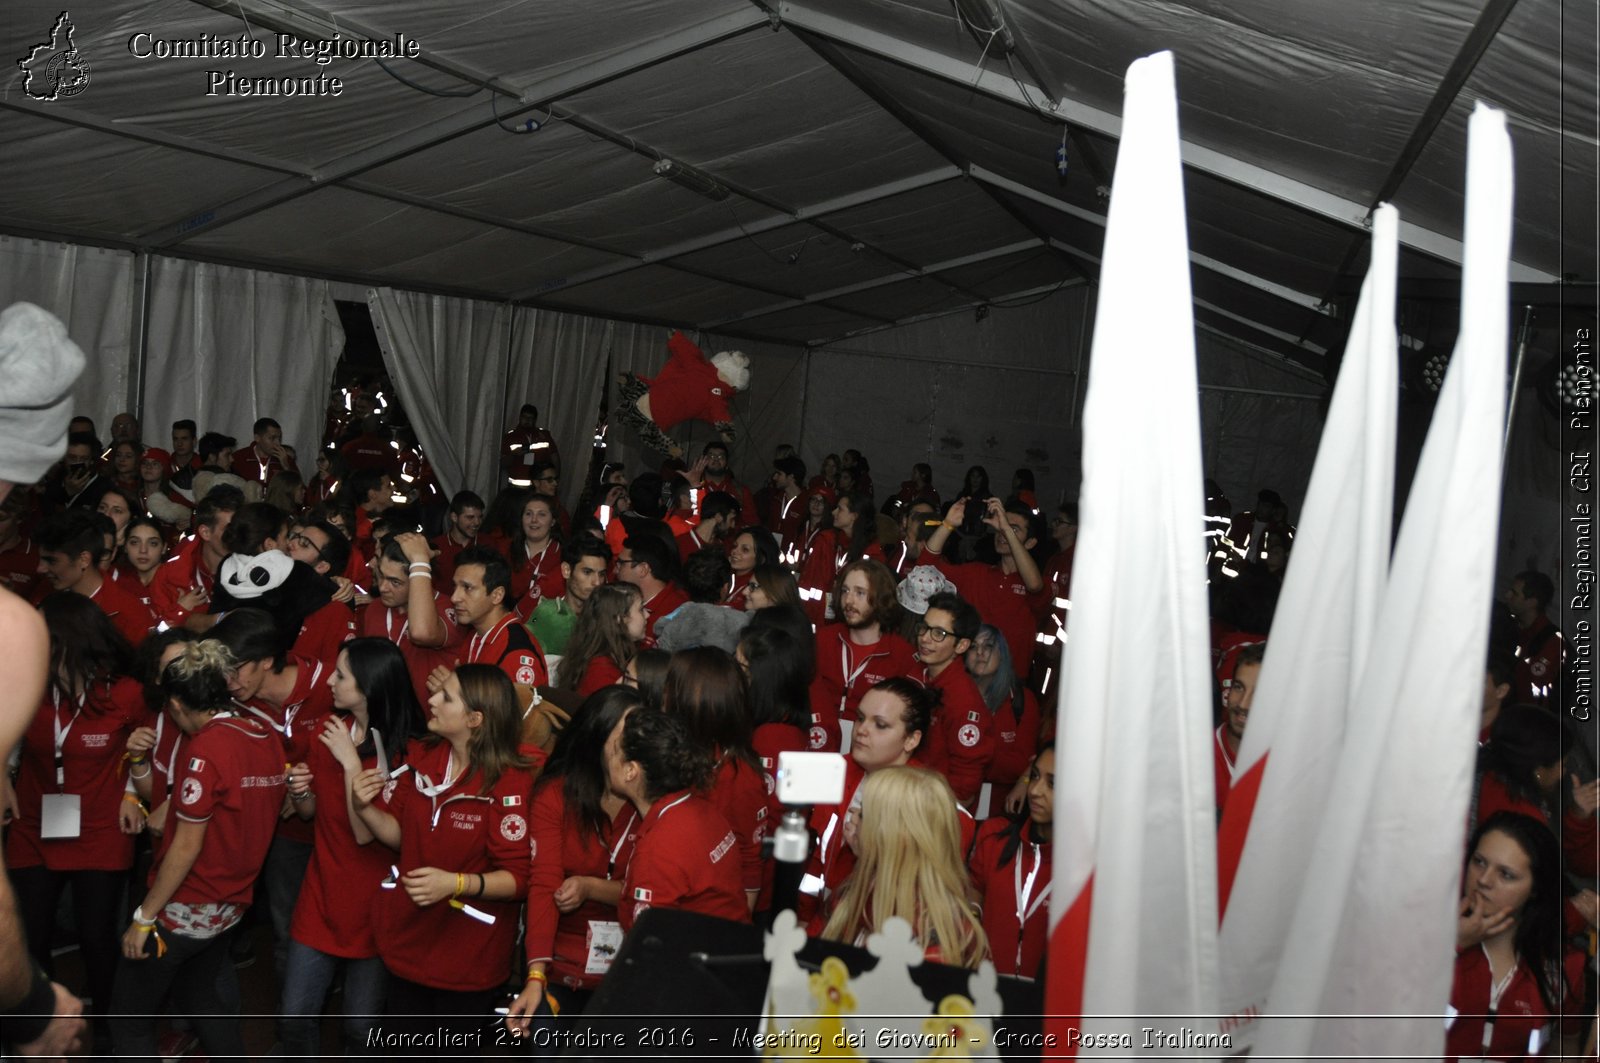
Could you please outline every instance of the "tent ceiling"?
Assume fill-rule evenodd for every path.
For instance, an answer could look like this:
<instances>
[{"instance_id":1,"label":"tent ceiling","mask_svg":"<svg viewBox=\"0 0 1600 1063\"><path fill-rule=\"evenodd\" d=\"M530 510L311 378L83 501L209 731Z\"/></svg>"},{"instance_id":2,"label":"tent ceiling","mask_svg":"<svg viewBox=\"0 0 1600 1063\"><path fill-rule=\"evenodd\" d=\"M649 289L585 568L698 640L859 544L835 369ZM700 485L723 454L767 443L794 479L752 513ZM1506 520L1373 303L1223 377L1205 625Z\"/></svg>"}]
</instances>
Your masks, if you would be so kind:
<instances>
[{"instance_id":1,"label":"tent ceiling","mask_svg":"<svg viewBox=\"0 0 1600 1063\"><path fill-rule=\"evenodd\" d=\"M75 43L92 67L92 85L70 101L31 101L14 78L1 103L0 229L691 326L789 343L817 343L934 314L1029 299L1094 278L1104 231L1104 186L1114 168L1123 72L1132 59L1166 47L1177 54L1195 296L1203 325L1318 367L1335 350L1365 262L1363 217L1387 183L1406 220L1403 291L1433 303L1427 319L1445 322L1459 257L1466 116L1478 98L1508 109L1518 161L1514 280L1596 279L1595 224L1595 11L1550 0L1440 0L1421 6L1370 0L1288 7L1270 0L994 0L1019 44L1017 55L963 26L953 0L615 1L600 8L579 0L425 3L420 0L112 0L77 15ZM418 92L371 61L277 59L273 32L325 38L336 29L346 37L408 35L423 48L419 61L389 61L393 73L451 96ZM246 25L269 49L265 59L138 59L129 53L129 37L237 39ZM241 77L340 77L342 96L207 97L206 69L232 69ZM41 40L60 9L24 0L2 14L11 41ZM662 155L696 167L732 193L715 201L651 174ZM1054 168L1066 117L1070 174Z\"/></svg>"}]
</instances>

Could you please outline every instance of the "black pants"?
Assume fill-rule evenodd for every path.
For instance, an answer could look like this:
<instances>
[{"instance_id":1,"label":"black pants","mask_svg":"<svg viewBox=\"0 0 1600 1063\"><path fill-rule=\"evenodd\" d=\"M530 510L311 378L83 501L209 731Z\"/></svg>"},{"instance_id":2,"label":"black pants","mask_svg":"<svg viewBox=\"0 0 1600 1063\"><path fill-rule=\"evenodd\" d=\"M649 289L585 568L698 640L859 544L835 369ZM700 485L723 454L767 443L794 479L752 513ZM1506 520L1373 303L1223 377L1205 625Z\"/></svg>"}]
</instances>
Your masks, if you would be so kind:
<instances>
[{"instance_id":1,"label":"black pants","mask_svg":"<svg viewBox=\"0 0 1600 1063\"><path fill-rule=\"evenodd\" d=\"M111 1023L114 1052L119 1060L160 1059L157 1047L157 1021L170 992L175 1016L187 1017L207 1054L214 1059L244 1056L237 976L229 955L229 933L201 940L161 929L160 934L167 947L164 955L157 959L154 937L147 938L147 958L137 961L122 959L116 969Z\"/></svg>"},{"instance_id":2,"label":"black pants","mask_svg":"<svg viewBox=\"0 0 1600 1063\"><path fill-rule=\"evenodd\" d=\"M10 873L32 956L46 972L55 975L51 957L56 915L63 891L70 887L83 962L94 1015L108 1014L120 944L121 896L126 877L126 871L54 871L42 866L15 868Z\"/></svg>"},{"instance_id":3,"label":"black pants","mask_svg":"<svg viewBox=\"0 0 1600 1063\"><path fill-rule=\"evenodd\" d=\"M406 1046L375 1044L367 1049L374 1054L410 1055L418 1053L431 1055L492 1054L496 1048L511 1043L502 1019L492 1011L506 996L503 988L475 991L454 991L422 985L394 974L391 969L386 1004L386 1015L375 1034L429 1035L443 1032L459 1039L452 1044L426 1047L425 1043Z\"/></svg>"}]
</instances>

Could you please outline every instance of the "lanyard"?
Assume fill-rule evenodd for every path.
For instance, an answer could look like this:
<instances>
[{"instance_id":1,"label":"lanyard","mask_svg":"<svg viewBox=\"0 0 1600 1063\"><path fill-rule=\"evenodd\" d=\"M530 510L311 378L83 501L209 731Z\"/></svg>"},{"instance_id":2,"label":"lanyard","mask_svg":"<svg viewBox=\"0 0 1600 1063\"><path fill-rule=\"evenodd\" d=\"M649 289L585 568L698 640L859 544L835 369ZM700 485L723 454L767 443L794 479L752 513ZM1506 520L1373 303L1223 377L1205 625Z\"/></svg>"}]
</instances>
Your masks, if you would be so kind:
<instances>
[{"instance_id":1,"label":"lanyard","mask_svg":"<svg viewBox=\"0 0 1600 1063\"><path fill-rule=\"evenodd\" d=\"M524 542L524 549L529 561L533 564L533 570L530 576L530 588L537 588L542 575L542 567L546 556L553 540L548 540L545 546L535 558L528 543Z\"/></svg>"},{"instance_id":2,"label":"lanyard","mask_svg":"<svg viewBox=\"0 0 1600 1063\"><path fill-rule=\"evenodd\" d=\"M78 698L78 705L73 714L72 718L64 727L61 722L60 711L60 691L52 688L54 737L54 759L56 782L63 792L65 783L64 760L64 746L71 729L81 715L87 698L87 686Z\"/></svg>"},{"instance_id":3,"label":"lanyard","mask_svg":"<svg viewBox=\"0 0 1600 1063\"><path fill-rule=\"evenodd\" d=\"M786 520L793 505L802 497L798 494L792 497L785 498L782 503L782 507L780 515L780 523Z\"/></svg>"},{"instance_id":4,"label":"lanyard","mask_svg":"<svg viewBox=\"0 0 1600 1063\"><path fill-rule=\"evenodd\" d=\"M1521 960L1515 960L1512 966L1498 982L1491 982L1489 1002L1485 1019L1482 1045L1486 1057L1492 1040L1494 1025L1497 1017L1498 1005L1516 975ZM1486 947L1483 952L1487 963L1488 955ZM1492 978L1492 964L1490 968Z\"/></svg>"},{"instance_id":5,"label":"lanyard","mask_svg":"<svg viewBox=\"0 0 1600 1063\"><path fill-rule=\"evenodd\" d=\"M167 764L163 767L156 761L156 767L160 767L166 780L166 784L170 790L174 777L175 767L183 739L181 731L175 736L171 753ZM164 732L165 713L157 716L156 731L156 745L158 749ZM154 748L151 756L154 761Z\"/></svg>"},{"instance_id":6,"label":"lanyard","mask_svg":"<svg viewBox=\"0 0 1600 1063\"><path fill-rule=\"evenodd\" d=\"M511 622L516 619L516 614L510 614L492 628L487 633L475 634L470 642L468 659L468 663L480 663L480 653L486 649L489 642L497 637L508 628Z\"/></svg>"},{"instance_id":7,"label":"lanyard","mask_svg":"<svg viewBox=\"0 0 1600 1063\"><path fill-rule=\"evenodd\" d=\"M1220 726L1214 734L1215 741L1220 752L1229 771L1230 779L1233 777L1235 761L1233 756L1230 756L1222 737L1222 729Z\"/></svg>"},{"instance_id":8,"label":"lanyard","mask_svg":"<svg viewBox=\"0 0 1600 1063\"><path fill-rule=\"evenodd\" d=\"M841 672L844 681L840 704L840 711L842 715L847 700L854 683L868 667L872 659L879 655L874 653L867 654L859 665L852 671L850 667L851 656L847 637L841 637L840 643L841 649Z\"/></svg>"},{"instance_id":9,"label":"lanyard","mask_svg":"<svg viewBox=\"0 0 1600 1063\"><path fill-rule=\"evenodd\" d=\"M392 625L392 620L396 610L387 606L384 619L387 639L396 645L400 644L406 637L409 627L409 614L403 624L398 635L395 634Z\"/></svg>"},{"instance_id":10,"label":"lanyard","mask_svg":"<svg viewBox=\"0 0 1600 1063\"><path fill-rule=\"evenodd\" d=\"M608 858L608 879L614 876L617 858L631 831L637 821L637 810L630 810L630 816L628 822L619 832L617 840L611 849Z\"/></svg>"},{"instance_id":11,"label":"lanyard","mask_svg":"<svg viewBox=\"0 0 1600 1063\"><path fill-rule=\"evenodd\" d=\"M1034 859L1033 865L1024 883L1021 867L1023 861L1020 852L1014 863L1014 887L1016 895L1016 911L1018 926L1018 937L1016 964L1020 971L1025 926L1051 894L1053 883L1047 883L1030 905L1029 900L1034 888L1036 878L1043 863L1043 857L1038 844L1029 843Z\"/></svg>"}]
</instances>

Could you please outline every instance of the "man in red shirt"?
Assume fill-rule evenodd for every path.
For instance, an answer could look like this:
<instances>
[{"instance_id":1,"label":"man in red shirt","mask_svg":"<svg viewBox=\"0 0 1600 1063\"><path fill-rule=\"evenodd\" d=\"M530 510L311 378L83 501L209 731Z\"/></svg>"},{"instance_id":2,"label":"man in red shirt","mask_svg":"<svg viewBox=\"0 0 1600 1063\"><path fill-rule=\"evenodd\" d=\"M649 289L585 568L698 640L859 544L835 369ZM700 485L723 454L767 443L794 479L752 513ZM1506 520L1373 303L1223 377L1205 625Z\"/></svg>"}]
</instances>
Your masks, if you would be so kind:
<instances>
[{"instance_id":1,"label":"man in red shirt","mask_svg":"<svg viewBox=\"0 0 1600 1063\"><path fill-rule=\"evenodd\" d=\"M25 503L21 494L11 494L0 506L0 584L25 599L31 599L39 581L39 551L32 541L20 534Z\"/></svg>"},{"instance_id":2,"label":"man in red shirt","mask_svg":"<svg viewBox=\"0 0 1600 1063\"><path fill-rule=\"evenodd\" d=\"M685 532L676 536L680 562L686 563L693 554L707 548L726 550L727 541L738 527L739 506L736 500L728 494L719 492L707 492L700 505L699 522Z\"/></svg>"},{"instance_id":3,"label":"man in red shirt","mask_svg":"<svg viewBox=\"0 0 1600 1063\"><path fill-rule=\"evenodd\" d=\"M465 548L476 545L484 520L486 506L481 496L471 490L460 490L452 497L447 517L447 526L444 533L430 541L434 551L433 568L435 589L448 596L453 589L453 579L456 557Z\"/></svg>"},{"instance_id":4,"label":"man in red shirt","mask_svg":"<svg viewBox=\"0 0 1600 1063\"><path fill-rule=\"evenodd\" d=\"M964 656L982 624L976 608L948 591L930 596L924 618L916 624L918 658L926 671L926 685L941 692L940 706L923 746L922 760L945 776L959 801L970 810L974 807L996 748L992 715L964 664Z\"/></svg>"},{"instance_id":5,"label":"man in red shirt","mask_svg":"<svg viewBox=\"0 0 1600 1063\"><path fill-rule=\"evenodd\" d=\"M480 663L499 667L518 685L533 687L548 685L548 671L542 650L507 604L511 583L510 567L502 555L487 547L475 546L461 551L457 558L451 602L456 622L471 630L465 656L457 663ZM430 693L441 688L449 673L449 668L438 667L430 674L427 685Z\"/></svg>"},{"instance_id":6,"label":"man in red shirt","mask_svg":"<svg viewBox=\"0 0 1600 1063\"><path fill-rule=\"evenodd\" d=\"M1559 629L1544 613L1554 596L1554 585L1549 576L1534 570L1517 573L1502 599L1513 615L1519 630L1514 653L1518 661L1513 696L1514 703L1535 705L1543 707L1560 706L1560 673L1564 658L1564 641Z\"/></svg>"},{"instance_id":7,"label":"man in red shirt","mask_svg":"<svg viewBox=\"0 0 1600 1063\"><path fill-rule=\"evenodd\" d=\"M219 492L208 496L196 506L194 523L195 537L180 548L176 554L161 565L151 585L151 600L159 621L171 627L188 626L191 616L202 618L206 627L215 621L205 612L221 565L230 552L223 540L224 533L241 503L233 492Z\"/></svg>"},{"instance_id":8,"label":"man in red shirt","mask_svg":"<svg viewBox=\"0 0 1600 1063\"><path fill-rule=\"evenodd\" d=\"M174 422L171 427L171 441L170 474L175 475L185 470L196 471L201 467L201 461L195 450L197 438L197 427L195 421L188 419L181 419Z\"/></svg>"},{"instance_id":9,"label":"man in red shirt","mask_svg":"<svg viewBox=\"0 0 1600 1063\"><path fill-rule=\"evenodd\" d=\"M631 583L639 587L649 617L646 635L641 648L652 648L655 644L656 622L689 601L687 593L673 581L677 571L676 560L669 551L665 542L653 535L629 535L617 557L617 581Z\"/></svg>"},{"instance_id":10,"label":"man in red shirt","mask_svg":"<svg viewBox=\"0 0 1600 1063\"><path fill-rule=\"evenodd\" d=\"M559 450L551 433L538 425L539 411L533 404L525 404L521 408L517 425L503 434L501 446L501 460L502 468L513 487L526 488L533 486L531 471L536 464L550 463L559 471L561 466Z\"/></svg>"},{"instance_id":11,"label":"man in red shirt","mask_svg":"<svg viewBox=\"0 0 1600 1063\"><path fill-rule=\"evenodd\" d=\"M886 562L897 577L903 579L919 564L930 534L930 526L938 527L937 510L934 505L924 500L916 500L904 506L899 517L901 543L885 545Z\"/></svg>"},{"instance_id":12,"label":"man in red shirt","mask_svg":"<svg viewBox=\"0 0 1600 1063\"><path fill-rule=\"evenodd\" d=\"M952 505L940 527L934 530L920 561L934 565L954 583L960 595L978 609L984 621L1000 629L1011 651L1014 670L1024 680L1030 672L1039 620L1050 601L1049 591L1030 551L1036 541L1030 529L1031 511L1019 502L1006 507L997 498L986 499L983 523L994 530L994 546L1000 561L993 565L980 562L955 563L943 558L942 551L952 532L964 522L968 500L962 498Z\"/></svg>"},{"instance_id":13,"label":"man in red shirt","mask_svg":"<svg viewBox=\"0 0 1600 1063\"><path fill-rule=\"evenodd\" d=\"M465 641L465 630L454 621L449 599L433 590L429 542L419 533L407 532L388 539L378 560L375 588L378 597L365 608L361 635L384 638L400 648L421 704L427 706L429 694L427 679L436 668L451 669Z\"/></svg>"},{"instance_id":14,"label":"man in red shirt","mask_svg":"<svg viewBox=\"0 0 1600 1063\"><path fill-rule=\"evenodd\" d=\"M138 598L116 581L105 578L99 566L107 551L105 536L101 526L103 518L79 509L69 509L57 513L46 519L38 528L39 569L54 591L72 591L91 598L130 644L137 647L156 622L149 608Z\"/></svg>"},{"instance_id":15,"label":"man in red shirt","mask_svg":"<svg viewBox=\"0 0 1600 1063\"><path fill-rule=\"evenodd\" d=\"M714 440L705 445L703 452L705 462L703 479L700 486L707 492L720 492L731 496L738 504L738 511L734 523L736 527L749 525L757 520L757 513L754 498L751 492L733 477L729 463L729 448L725 442Z\"/></svg>"},{"instance_id":16,"label":"man in red shirt","mask_svg":"<svg viewBox=\"0 0 1600 1063\"><path fill-rule=\"evenodd\" d=\"M1265 641L1246 645L1239 653L1232 678L1224 694L1224 719L1214 735L1214 777L1217 810L1220 816L1230 789L1236 761L1253 699L1253 691L1259 676L1266 648Z\"/></svg>"},{"instance_id":17,"label":"man in red shirt","mask_svg":"<svg viewBox=\"0 0 1600 1063\"><path fill-rule=\"evenodd\" d=\"M280 424L268 416L257 420L253 427L254 439L251 446L234 452L231 471L245 480L258 482L264 487L270 483L272 477L283 471L298 471L295 461L283 446L283 434Z\"/></svg>"},{"instance_id":18,"label":"man in red shirt","mask_svg":"<svg viewBox=\"0 0 1600 1063\"><path fill-rule=\"evenodd\" d=\"M761 516L763 524L778 537L779 543L787 543L796 537L805 524L808 515L804 495L807 469L803 461L792 454L775 460L769 486L766 490L770 498L769 510Z\"/></svg>"},{"instance_id":19,"label":"man in red shirt","mask_svg":"<svg viewBox=\"0 0 1600 1063\"><path fill-rule=\"evenodd\" d=\"M841 751L841 720L853 721L862 696L875 684L894 675L923 680L922 668L909 644L888 629L898 611L893 574L880 562L864 559L846 565L838 576L835 592L835 613L843 622L825 625L817 632L815 654L816 668L810 689L812 716L808 742L812 751Z\"/></svg>"}]
</instances>

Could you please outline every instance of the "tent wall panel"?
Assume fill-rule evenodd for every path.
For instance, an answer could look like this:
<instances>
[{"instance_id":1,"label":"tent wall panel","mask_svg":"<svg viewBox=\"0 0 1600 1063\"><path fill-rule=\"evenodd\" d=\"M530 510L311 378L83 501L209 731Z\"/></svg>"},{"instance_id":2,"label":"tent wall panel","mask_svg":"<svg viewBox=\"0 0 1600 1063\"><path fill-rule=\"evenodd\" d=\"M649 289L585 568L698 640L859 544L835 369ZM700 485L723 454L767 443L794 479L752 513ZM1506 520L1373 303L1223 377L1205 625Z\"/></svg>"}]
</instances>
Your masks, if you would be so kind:
<instances>
[{"instance_id":1,"label":"tent wall panel","mask_svg":"<svg viewBox=\"0 0 1600 1063\"><path fill-rule=\"evenodd\" d=\"M135 259L130 253L99 248L0 236L0 308L19 301L31 302L55 314L65 325L69 336L83 351L88 363L75 388L74 413L92 417L103 439L109 438L110 418L131 406L132 362L136 345L131 333Z\"/></svg>"}]
</instances>

